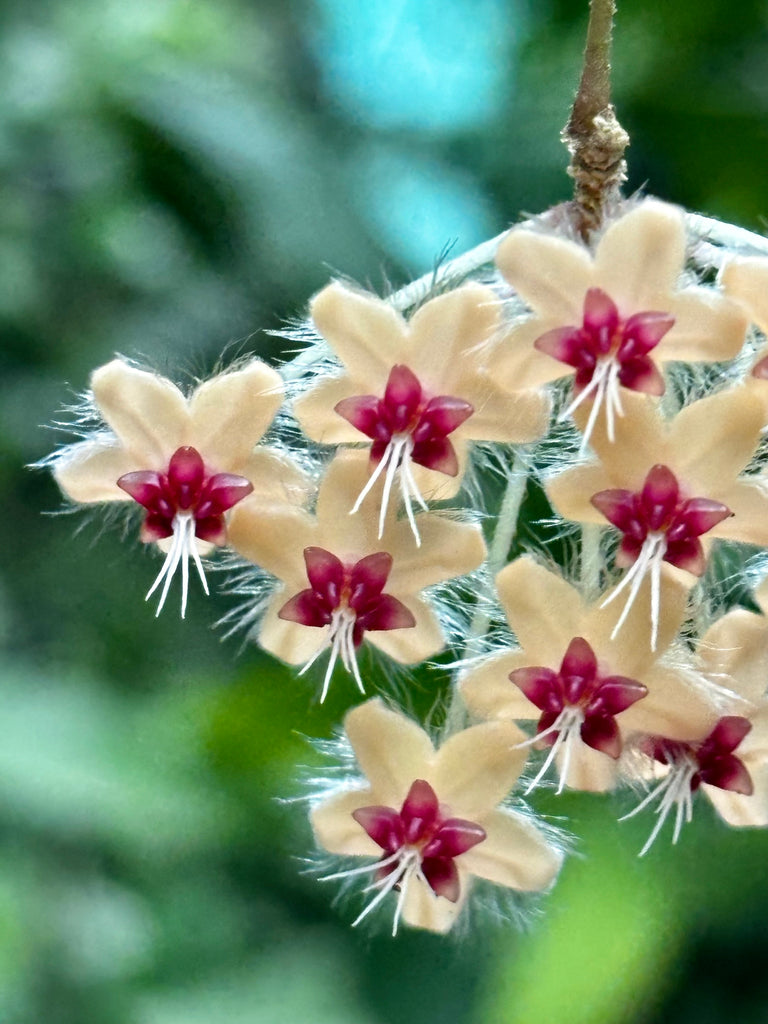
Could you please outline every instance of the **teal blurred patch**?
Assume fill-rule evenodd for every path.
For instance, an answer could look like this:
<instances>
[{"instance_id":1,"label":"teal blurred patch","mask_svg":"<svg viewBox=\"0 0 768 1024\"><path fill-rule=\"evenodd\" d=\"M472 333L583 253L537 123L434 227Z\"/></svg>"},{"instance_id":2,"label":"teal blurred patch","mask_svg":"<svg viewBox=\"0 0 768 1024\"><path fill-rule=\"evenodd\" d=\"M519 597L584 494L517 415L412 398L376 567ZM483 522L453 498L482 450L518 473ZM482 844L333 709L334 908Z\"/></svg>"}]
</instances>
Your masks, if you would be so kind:
<instances>
[{"instance_id":1,"label":"teal blurred patch","mask_svg":"<svg viewBox=\"0 0 768 1024\"><path fill-rule=\"evenodd\" d=\"M460 130L493 117L508 94L507 77L511 66L509 44L522 38L526 22L523 3L508 4L498 0L455 0L439 3L434 0L369 0L362 4L353 0L320 0L320 28L313 40L318 62L324 67L327 87L347 106L364 116L367 123L387 128L408 127L437 132Z\"/></svg>"}]
</instances>

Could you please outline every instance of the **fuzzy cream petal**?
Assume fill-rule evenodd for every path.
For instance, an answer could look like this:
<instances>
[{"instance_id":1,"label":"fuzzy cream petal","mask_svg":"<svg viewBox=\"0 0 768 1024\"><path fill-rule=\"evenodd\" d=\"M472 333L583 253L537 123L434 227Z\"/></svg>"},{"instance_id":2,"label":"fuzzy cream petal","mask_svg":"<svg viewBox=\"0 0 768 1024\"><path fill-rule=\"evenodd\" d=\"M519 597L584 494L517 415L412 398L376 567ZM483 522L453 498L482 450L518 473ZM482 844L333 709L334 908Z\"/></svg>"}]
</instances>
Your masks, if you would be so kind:
<instances>
[{"instance_id":1,"label":"fuzzy cream petal","mask_svg":"<svg viewBox=\"0 0 768 1024\"><path fill-rule=\"evenodd\" d=\"M457 858L457 862L465 870L476 876L506 887L522 891L540 891L549 887L555 880L563 861L563 854L549 843L537 829L524 816L499 810L486 815L482 823L488 835L485 840Z\"/></svg>"},{"instance_id":2,"label":"fuzzy cream petal","mask_svg":"<svg viewBox=\"0 0 768 1024\"><path fill-rule=\"evenodd\" d=\"M551 413L551 400L543 391L529 390L518 390L511 393L505 392L491 384L490 378L478 380L477 394L465 391L463 397L474 405L476 412L455 432L461 436L470 439L514 443L527 443L543 436L547 431Z\"/></svg>"},{"instance_id":3,"label":"fuzzy cream petal","mask_svg":"<svg viewBox=\"0 0 768 1024\"><path fill-rule=\"evenodd\" d=\"M450 930L460 913L466 898L470 881L465 877L461 877L461 887L459 899L454 903L443 897L436 895L428 884L424 884L418 877L414 877L409 884L403 907L402 920L410 926L424 929L439 934L445 934Z\"/></svg>"},{"instance_id":4,"label":"fuzzy cream petal","mask_svg":"<svg viewBox=\"0 0 768 1024\"><path fill-rule=\"evenodd\" d=\"M259 633L259 643L262 648L288 664L302 666L314 656L317 651L326 645L326 629L317 627L309 627L297 622L281 619L278 615L278 611L293 594L286 588L278 593L264 616Z\"/></svg>"},{"instance_id":5,"label":"fuzzy cream petal","mask_svg":"<svg viewBox=\"0 0 768 1024\"><path fill-rule=\"evenodd\" d=\"M500 572L496 579L497 589L508 620L532 666L541 665L558 667L565 651L562 647L562 638L577 636L584 623L585 606L577 590L556 574L545 569L527 555L517 559Z\"/></svg>"},{"instance_id":6,"label":"fuzzy cream petal","mask_svg":"<svg viewBox=\"0 0 768 1024\"><path fill-rule=\"evenodd\" d=\"M693 403L681 411L672 423L670 430L670 440L677 455L677 465L669 465L689 487L700 487L701 493L693 496L719 497L750 461L758 445L763 421L762 404L750 389L735 387Z\"/></svg>"},{"instance_id":7,"label":"fuzzy cream petal","mask_svg":"<svg viewBox=\"0 0 768 1024\"><path fill-rule=\"evenodd\" d=\"M393 365L402 362L407 363L410 352L405 321L392 305L372 295L354 291L335 281L319 293L310 303L310 314L319 332L328 342L353 377L370 382L372 391L376 391L386 380Z\"/></svg>"},{"instance_id":8,"label":"fuzzy cream petal","mask_svg":"<svg viewBox=\"0 0 768 1024\"><path fill-rule=\"evenodd\" d=\"M768 763L764 762L757 766L747 765L753 785L753 792L749 795L740 794L705 784L700 787L721 817L730 825L736 827L765 827L768 823Z\"/></svg>"},{"instance_id":9,"label":"fuzzy cream petal","mask_svg":"<svg viewBox=\"0 0 768 1024\"><path fill-rule=\"evenodd\" d=\"M504 277L537 314L557 321L558 326L581 325L584 297L594 278L592 261L586 248L574 242L525 229L513 229L499 245L496 256L496 263Z\"/></svg>"},{"instance_id":10,"label":"fuzzy cream petal","mask_svg":"<svg viewBox=\"0 0 768 1024\"><path fill-rule=\"evenodd\" d=\"M191 420L185 396L172 382L153 373L136 369L118 358L93 372L91 383L94 398L105 420L128 450L147 461L139 468L153 470L165 470L169 459L179 446L190 443Z\"/></svg>"},{"instance_id":11,"label":"fuzzy cream petal","mask_svg":"<svg viewBox=\"0 0 768 1024\"><path fill-rule=\"evenodd\" d=\"M580 742L569 762L566 783L566 788L579 791L601 793L612 791L616 786L618 775L618 766L616 761L604 753L590 747ZM561 752L555 757L559 772L563 769L565 755Z\"/></svg>"},{"instance_id":12,"label":"fuzzy cream petal","mask_svg":"<svg viewBox=\"0 0 768 1024\"><path fill-rule=\"evenodd\" d=\"M395 660L403 664L416 664L440 652L445 647L445 639L437 617L426 600L400 593L388 585L384 590L402 602L412 613L416 621L416 626L390 630L370 631L365 634L366 640Z\"/></svg>"},{"instance_id":13,"label":"fuzzy cream petal","mask_svg":"<svg viewBox=\"0 0 768 1024\"><path fill-rule=\"evenodd\" d=\"M518 392L523 389L538 389L550 382L574 374L572 368L547 354L539 351L534 346L535 341L548 331L563 325L555 320L536 317L512 327L499 343L483 352L483 365L485 370L503 391Z\"/></svg>"},{"instance_id":14,"label":"fuzzy cream petal","mask_svg":"<svg viewBox=\"0 0 768 1024\"><path fill-rule=\"evenodd\" d=\"M234 507L227 531L229 544L241 555L283 581L288 589L293 588L302 589L308 586L303 553L305 548L317 544L317 527L311 515L298 509L269 509L258 503L247 499Z\"/></svg>"},{"instance_id":15,"label":"fuzzy cream petal","mask_svg":"<svg viewBox=\"0 0 768 1024\"><path fill-rule=\"evenodd\" d=\"M765 332L768 327L768 259L757 257L735 259L724 266L721 274L720 281L729 296L743 305L750 318Z\"/></svg>"},{"instance_id":16,"label":"fuzzy cream petal","mask_svg":"<svg viewBox=\"0 0 768 1024\"><path fill-rule=\"evenodd\" d=\"M599 416L589 443L599 459L604 471L606 482L603 487L624 487L630 489L640 489L649 470L657 463L668 464L674 471L674 450L669 438L669 429L659 410L657 401L647 395L623 389L621 395L625 416L617 418L615 442L608 439L605 416ZM574 418L579 428L583 430L589 415L589 410L583 406L577 410Z\"/></svg>"},{"instance_id":17,"label":"fuzzy cream petal","mask_svg":"<svg viewBox=\"0 0 768 1024\"><path fill-rule=\"evenodd\" d=\"M500 301L492 290L481 285L471 283L452 290L423 304L410 319L410 356L406 362L432 397L445 394L464 398L463 380L470 376L475 362L475 350L490 340L498 332L500 315Z\"/></svg>"},{"instance_id":18,"label":"fuzzy cream petal","mask_svg":"<svg viewBox=\"0 0 768 1024\"><path fill-rule=\"evenodd\" d=\"M763 615L757 615L744 609L736 609L723 616L712 625L703 636L698 649L702 670L711 681L734 692L745 700L754 703L759 702L765 694L768 677L768 619Z\"/></svg>"},{"instance_id":19,"label":"fuzzy cream petal","mask_svg":"<svg viewBox=\"0 0 768 1024\"><path fill-rule=\"evenodd\" d=\"M592 496L600 491L617 485L607 477L605 466L600 465L579 467L565 471L547 481L545 485L546 493L556 512L567 520L604 526L609 525L606 519L591 502Z\"/></svg>"},{"instance_id":20,"label":"fuzzy cream petal","mask_svg":"<svg viewBox=\"0 0 768 1024\"><path fill-rule=\"evenodd\" d=\"M625 738L637 732L661 736L675 740L702 740L712 729L721 713L689 670L680 670L666 666L657 665L641 679L648 688L648 694L618 716L617 721Z\"/></svg>"},{"instance_id":21,"label":"fuzzy cream petal","mask_svg":"<svg viewBox=\"0 0 768 1024\"><path fill-rule=\"evenodd\" d=\"M247 458L238 472L252 483L254 490L245 500L276 506L287 506L300 507L305 501L313 486L311 479L288 457L265 448L257 448Z\"/></svg>"},{"instance_id":22,"label":"fuzzy cream petal","mask_svg":"<svg viewBox=\"0 0 768 1024\"><path fill-rule=\"evenodd\" d=\"M384 536L383 541L393 540L389 549L395 559L389 581L391 588L413 593L431 585L463 575L479 567L485 558L486 551L481 529L472 525L453 522L436 514L421 516L418 521L422 542L417 548L406 522L399 522L395 528Z\"/></svg>"},{"instance_id":23,"label":"fuzzy cream petal","mask_svg":"<svg viewBox=\"0 0 768 1024\"><path fill-rule=\"evenodd\" d=\"M399 809L414 781L428 775L434 756L434 750L428 735L410 718L389 708L377 697L347 712L344 723L344 728L355 753L360 768L370 782L375 798L374 802Z\"/></svg>"},{"instance_id":24,"label":"fuzzy cream petal","mask_svg":"<svg viewBox=\"0 0 768 1024\"><path fill-rule=\"evenodd\" d=\"M675 207L652 200L646 200L611 223L599 243L595 258L595 276L597 285L607 292L617 305L623 318L638 312L655 310L654 301L657 295L673 291L683 266L685 251L685 235L682 211Z\"/></svg>"},{"instance_id":25,"label":"fuzzy cream petal","mask_svg":"<svg viewBox=\"0 0 768 1024\"><path fill-rule=\"evenodd\" d=\"M370 788L366 788L340 792L325 800L313 809L310 814L310 821L318 844L330 853L341 855L381 857L381 849L352 816L352 812L364 807L373 806L376 802Z\"/></svg>"},{"instance_id":26,"label":"fuzzy cream petal","mask_svg":"<svg viewBox=\"0 0 768 1024\"><path fill-rule=\"evenodd\" d=\"M747 319L736 304L704 287L687 288L675 297L665 310L675 317L675 325L662 340L658 348L658 359L696 362L720 361L732 359L739 353L744 343L747 324Z\"/></svg>"},{"instance_id":27,"label":"fuzzy cream petal","mask_svg":"<svg viewBox=\"0 0 768 1024\"><path fill-rule=\"evenodd\" d=\"M764 478L744 477L716 496L727 505L734 515L720 523L710 532L709 537L729 539L768 547L768 481Z\"/></svg>"},{"instance_id":28,"label":"fuzzy cream petal","mask_svg":"<svg viewBox=\"0 0 768 1024\"><path fill-rule=\"evenodd\" d=\"M442 746L436 756L432 778L435 792L450 807L451 815L472 820L478 820L499 804L509 793L517 780L530 752L527 747L517 747L527 736L511 722L495 721L473 726L451 736Z\"/></svg>"},{"instance_id":29,"label":"fuzzy cream petal","mask_svg":"<svg viewBox=\"0 0 768 1024\"><path fill-rule=\"evenodd\" d=\"M516 669L536 665L525 651L516 651L512 653L489 658L476 669L469 671L460 684L461 695L470 713L483 718L513 720L537 720L542 713L509 678L509 674Z\"/></svg>"},{"instance_id":30,"label":"fuzzy cream petal","mask_svg":"<svg viewBox=\"0 0 768 1024\"><path fill-rule=\"evenodd\" d=\"M206 462L216 471L240 473L255 445L265 433L281 405L283 397L282 380L277 372L258 359L239 371L221 374L202 384L190 398L189 409L192 420L191 444L203 454Z\"/></svg>"},{"instance_id":31,"label":"fuzzy cream petal","mask_svg":"<svg viewBox=\"0 0 768 1024\"><path fill-rule=\"evenodd\" d=\"M357 385L349 376L345 375L320 381L305 394L295 400L293 407L294 414L303 432L314 441L325 444L369 443L369 439L360 431L335 411L336 404L346 398L372 393L361 385Z\"/></svg>"},{"instance_id":32,"label":"fuzzy cream petal","mask_svg":"<svg viewBox=\"0 0 768 1024\"><path fill-rule=\"evenodd\" d=\"M73 501L83 503L132 500L129 494L117 486L116 481L124 474L143 467L137 466L135 457L124 449L113 444L102 444L97 441L86 441L72 447L56 461L53 471L56 481L64 493Z\"/></svg>"}]
</instances>

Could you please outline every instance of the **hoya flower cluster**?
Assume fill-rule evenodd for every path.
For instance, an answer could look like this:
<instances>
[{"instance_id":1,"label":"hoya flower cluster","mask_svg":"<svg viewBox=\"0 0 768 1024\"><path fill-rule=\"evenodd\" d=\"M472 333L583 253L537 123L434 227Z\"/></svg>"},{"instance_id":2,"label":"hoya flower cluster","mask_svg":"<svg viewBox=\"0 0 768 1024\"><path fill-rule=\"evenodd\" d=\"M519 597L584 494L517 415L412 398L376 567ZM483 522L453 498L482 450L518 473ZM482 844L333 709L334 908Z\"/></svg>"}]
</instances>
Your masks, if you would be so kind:
<instances>
[{"instance_id":1,"label":"hoya flower cluster","mask_svg":"<svg viewBox=\"0 0 768 1024\"><path fill-rule=\"evenodd\" d=\"M337 281L314 297L300 336L311 344L282 374L254 358L185 393L170 381L118 358L93 374L89 396L101 426L50 458L63 493L76 504L121 502L141 509L140 540L160 548L158 615L179 574L182 617L188 601L190 561L207 593L204 559L226 548L259 593L241 612L260 646L310 680L322 702L332 684L365 696L344 718L342 744L357 766L350 776L313 799L310 820L319 849L340 859L321 876L363 888L355 925L385 904L392 923L448 932L481 880L511 892L543 892L556 881L565 847L524 802L542 785L601 792L627 788L627 815L655 814L644 854L668 821L675 842L701 791L730 825L768 825L768 587L758 586L768 539L768 481L762 438L768 424L768 258L727 259L689 232L683 211L648 198L624 204L588 242L544 219L512 229L499 243L494 262L384 299ZM453 655L451 705L436 708L437 732L422 728L391 695L387 662L436 678ZM543 489L553 515L513 534L527 492ZM724 550L741 571L741 608L731 597L717 559ZM558 565L549 547L554 537L576 556Z\"/></svg>"}]
</instances>

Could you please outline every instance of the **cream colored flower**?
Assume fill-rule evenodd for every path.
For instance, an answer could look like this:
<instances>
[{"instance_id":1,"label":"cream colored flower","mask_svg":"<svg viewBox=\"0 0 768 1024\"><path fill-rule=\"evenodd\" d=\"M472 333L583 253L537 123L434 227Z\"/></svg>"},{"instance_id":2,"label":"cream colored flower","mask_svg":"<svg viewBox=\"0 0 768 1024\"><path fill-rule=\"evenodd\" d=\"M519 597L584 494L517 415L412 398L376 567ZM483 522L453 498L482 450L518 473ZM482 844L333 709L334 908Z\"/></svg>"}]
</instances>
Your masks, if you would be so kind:
<instances>
[{"instance_id":1,"label":"cream colored flower","mask_svg":"<svg viewBox=\"0 0 768 1024\"><path fill-rule=\"evenodd\" d=\"M663 419L652 402L639 395L626 395L626 414L617 427L615 441L610 443L604 423L596 425L591 444L600 462L565 471L548 482L545 489L556 510L566 519L587 523L615 525L623 535L616 564L629 569L617 594L628 590L627 610L647 574L658 593L660 574L681 570L690 587L705 569L708 550L717 537L768 546L768 489L763 478L741 475L757 449L763 423L763 405L752 389L736 387L694 402L670 420ZM658 611L652 615L651 646L658 625Z\"/></svg>"},{"instance_id":2,"label":"cream colored flower","mask_svg":"<svg viewBox=\"0 0 768 1024\"><path fill-rule=\"evenodd\" d=\"M287 496L304 483L300 472L286 460L254 447L266 431L283 399L280 375L257 359L239 370L221 374L202 384L188 398L169 380L116 359L92 373L91 384L92 398L108 429L60 451L53 462L54 476L65 494L76 503L96 503L137 500L147 511L142 530L142 541L159 543L168 555L147 597L164 581L158 612L162 609L176 568L182 568L182 618L186 608L189 558L195 562L204 590L208 592L200 555L225 542L227 511L255 488L262 500Z\"/></svg>"},{"instance_id":3,"label":"cream colored flower","mask_svg":"<svg viewBox=\"0 0 768 1024\"><path fill-rule=\"evenodd\" d=\"M562 864L562 853L546 840L526 816L498 807L515 784L527 755L518 745L523 734L510 722L485 723L455 734L436 751L428 735L410 719L374 699L348 712L344 727L368 786L336 792L314 809L310 817L318 844L332 854L379 858L363 867L335 873L326 879L374 875L374 882L365 890L377 893L353 924L357 924L394 890L398 890L393 935L401 917L408 925L438 932L450 930L468 897L472 876L520 891L541 891L552 885Z\"/></svg>"},{"instance_id":4,"label":"cream colored flower","mask_svg":"<svg viewBox=\"0 0 768 1024\"><path fill-rule=\"evenodd\" d=\"M623 399L632 390L659 396L666 388L660 367L669 360L698 361L727 360L737 355L745 337L746 321L738 306L709 287L678 287L685 260L685 231L682 210L647 198L610 223L592 252L588 246L525 228L514 228L498 247L496 261L503 276L532 308L535 316L512 331L507 341L508 363L499 365L499 385L514 380L516 387L533 387L571 373L575 375L574 399L562 416L591 403L591 412L584 425L585 446L603 408L609 437L613 435L615 419L623 415Z\"/></svg>"},{"instance_id":5,"label":"cream colored flower","mask_svg":"<svg viewBox=\"0 0 768 1024\"><path fill-rule=\"evenodd\" d=\"M636 732L662 731L672 737L682 737L715 721L716 713L706 695L702 679L691 669L663 658L675 639L685 613L686 591L676 580L663 581L665 612L660 624L659 651L654 657L648 654L649 587L643 588L619 638L614 635L615 612L604 604L587 604L577 589L526 555L509 564L495 579L500 601L521 649L491 656L477 668L470 669L461 680L461 693L471 713L486 718L538 722L537 738L550 745L550 753L529 789L536 785L556 758L559 767L560 787L599 791L614 788L623 741Z\"/></svg>"},{"instance_id":6,"label":"cream colored flower","mask_svg":"<svg viewBox=\"0 0 768 1024\"><path fill-rule=\"evenodd\" d=\"M344 373L321 382L295 402L295 412L302 429L311 439L327 444L349 444L370 441L371 476L350 507L357 511L380 475L384 480L380 516L380 534L395 481L410 517L413 501L425 507L423 497L446 498L456 493L466 468L468 441L529 442L545 433L549 420L549 400L539 391L523 390L514 382L500 389L495 374L495 347L487 345L500 331L500 304L494 292L478 284L467 284L423 304L408 322L387 301L333 282L315 297L310 308L314 324L344 365Z\"/></svg>"},{"instance_id":7,"label":"cream colored flower","mask_svg":"<svg viewBox=\"0 0 768 1024\"><path fill-rule=\"evenodd\" d=\"M362 453L347 452L337 455L328 468L320 486L315 516L298 507L264 507L249 498L234 510L229 530L229 541L237 551L282 581L267 611L258 638L264 648L289 663L311 665L326 649L331 651L320 700L324 699L338 657L364 691L355 653L364 638L397 661L408 664L419 662L441 650L445 643L438 620L421 591L428 586L470 572L481 564L486 554L481 532L476 526L456 523L437 514L420 515L421 548L414 547L408 522L388 513L380 539L376 514L369 510L350 518L349 507L367 477L367 460Z\"/></svg>"},{"instance_id":8,"label":"cream colored flower","mask_svg":"<svg viewBox=\"0 0 768 1024\"><path fill-rule=\"evenodd\" d=\"M701 790L725 821L734 826L768 826L768 703L765 698L768 657L768 619L738 608L716 621L701 638L698 649L700 671L718 688L717 718L709 722L692 723L686 736L670 736L663 730L651 729L637 743L638 750L647 757L641 773L657 783L625 819L634 816L655 802L656 823L640 854L644 855L651 847L667 819L674 812L673 844L677 842L684 823L692 820L694 795ZM768 587L763 586L756 596L764 609L768 601Z\"/></svg>"}]
</instances>

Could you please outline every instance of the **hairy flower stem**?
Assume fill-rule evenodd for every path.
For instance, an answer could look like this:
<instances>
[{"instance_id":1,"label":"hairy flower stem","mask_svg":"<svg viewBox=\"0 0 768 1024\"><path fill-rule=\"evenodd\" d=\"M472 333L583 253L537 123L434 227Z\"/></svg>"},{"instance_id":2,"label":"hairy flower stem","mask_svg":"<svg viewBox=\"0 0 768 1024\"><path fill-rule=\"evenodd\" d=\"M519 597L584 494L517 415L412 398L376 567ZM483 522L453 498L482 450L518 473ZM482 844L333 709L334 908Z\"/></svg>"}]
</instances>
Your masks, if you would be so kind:
<instances>
[{"instance_id":1,"label":"hairy flower stem","mask_svg":"<svg viewBox=\"0 0 768 1024\"><path fill-rule=\"evenodd\" d=\"M610 96L610 65L613 19L615 8L614 0L590 0L590 12L582 75L569 120L561 135L571 157L568 173L574 180L573 220L576 228L585 240L602 224L606 210L620 198L620 188L626 177L625 149L629 143L629 137L617 120Z\"/></svg>"},{"instance_id":2,"label":"hairy flower stem","mask_svg":"<svg viewBox=\"0 0 768 1024\"><path fill-rule=\"evenodd\" d=\"M486 593L481 593L470 623L464 648L464 656L471 655L474 642L484 637L490 623L495 577L507 563L507 558L516 530L521 506L525 495L528 478L527 470L520 459L516 458L510 469L493 536L488 548L487 558L489 589ZM466 726L466 711L458 689L454 686L446 716L445 731L446 738Z\"/></svg>"}]
</instances>

